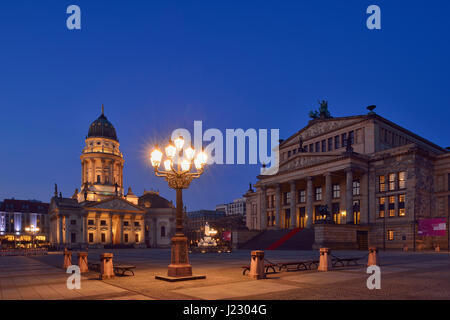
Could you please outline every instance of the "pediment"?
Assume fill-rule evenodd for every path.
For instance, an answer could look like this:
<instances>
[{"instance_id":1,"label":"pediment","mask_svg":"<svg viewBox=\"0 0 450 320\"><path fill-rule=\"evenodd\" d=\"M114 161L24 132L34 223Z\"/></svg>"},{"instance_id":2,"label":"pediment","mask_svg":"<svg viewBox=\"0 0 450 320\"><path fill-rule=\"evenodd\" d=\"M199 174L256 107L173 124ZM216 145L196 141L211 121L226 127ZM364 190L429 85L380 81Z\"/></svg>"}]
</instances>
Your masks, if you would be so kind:
<instances>
[{"instance_id":1,"label":"pediment","mask_svg":"<svg viewBox=\"0 0 450 320\"><path fill-rule=\"evenodd\" d=\"M141 208L131 203L126 200L119 198L114 197L112 198L101 201L97 203L89 204L85 206L85 209L99 209L115 211L134 211L138 213L144 212L143 208Z\"/></svg>"},{"instance_id":2,"label":"pediment","mask_svg":"<svg viewBox=\"0 0 450 320\"><path fill-rule=\"evenodd\" d=\"M335 131L339 129L359 122L363 120L364 116L355 116L353 117L337 118L322 120L313 120L304 128L286 140L284 146L298 143L298 137L301 136L304 141L329 132Z\"/></svg>"},{"instance_id":3,"label":"pediment","mask_svg":"<svg viewBox=\"0 0 450 320\"><path fill-rule=\"evenodd\" d=\"M280 167L280 172L287 171L304 168L323 163L330 161L337 160L342 154L330 153L319 153L321 154L313 153L303 153L296 156L284 163Z\"/></svg>"}]
</instances>

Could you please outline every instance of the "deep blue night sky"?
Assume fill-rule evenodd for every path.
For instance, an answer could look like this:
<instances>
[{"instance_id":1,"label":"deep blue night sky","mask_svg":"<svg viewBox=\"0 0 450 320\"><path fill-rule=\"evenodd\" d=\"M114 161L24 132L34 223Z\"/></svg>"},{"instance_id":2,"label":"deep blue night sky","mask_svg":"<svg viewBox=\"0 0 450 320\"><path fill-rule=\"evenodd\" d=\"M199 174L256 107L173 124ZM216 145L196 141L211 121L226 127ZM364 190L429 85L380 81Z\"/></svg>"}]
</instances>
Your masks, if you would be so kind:
<instances>
[{"instance_id":1,"label":"deep blue night sky","mask_svg":"<svg viewBox=\"0 0 450 320\"><path fill-rule=\"evenodd\" d=\"M319 99L327 99L333 116L364 114L366 105L377 104L377 113L444 147L450 146L450 135L448 130L450 90L449 1L165 1L34 1L2 1L0 8L0 106L1 110L0 141L0 198L35 199L49 202L55 181L66 197L80 186L80 155L90 123L99 116L102 102L109 120L115 125L126 161L124 173L125 187L132 186L135 193L140 194L146 189L159 189L163 196L174 200L174 193L162 179L154 176L146 158L148 146L168 136L177 127L192 129L194 120L202 120L204 129L249 128L279 128L281 138L286 138L307 124L309 110L317 108ZM255 182L259 167L254 165L217 165L212 167L184 193L188 210L209 209L240 196L248 189L248 182ZM73 32L66 28L66 7L72 4L80 5L82 14L82 30ZM381 6L382 30L372 32L366 28L366 9L371 3Z\"/></svg>"}]
</instances>

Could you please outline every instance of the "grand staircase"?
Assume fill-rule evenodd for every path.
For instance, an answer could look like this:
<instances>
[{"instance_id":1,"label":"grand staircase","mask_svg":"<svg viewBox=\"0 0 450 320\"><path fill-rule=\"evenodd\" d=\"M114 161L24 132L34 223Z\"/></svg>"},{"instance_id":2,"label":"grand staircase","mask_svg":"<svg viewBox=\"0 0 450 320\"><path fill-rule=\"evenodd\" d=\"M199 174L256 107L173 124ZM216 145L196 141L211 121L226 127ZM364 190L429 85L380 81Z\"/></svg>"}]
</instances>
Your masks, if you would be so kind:
<instances>
[{"instance_id":1,"label":"grand staircase","mask_svg":"<svg viewBox=\"0 0 450 320\"><path fill-rule=\"evenodd\" d=\"M311 250L314 242L314 229L300 229L296 228L291 230L265 230L255 237L251 239L240 247L240 249L255 250Z\"/></svg>"}]
</instances>

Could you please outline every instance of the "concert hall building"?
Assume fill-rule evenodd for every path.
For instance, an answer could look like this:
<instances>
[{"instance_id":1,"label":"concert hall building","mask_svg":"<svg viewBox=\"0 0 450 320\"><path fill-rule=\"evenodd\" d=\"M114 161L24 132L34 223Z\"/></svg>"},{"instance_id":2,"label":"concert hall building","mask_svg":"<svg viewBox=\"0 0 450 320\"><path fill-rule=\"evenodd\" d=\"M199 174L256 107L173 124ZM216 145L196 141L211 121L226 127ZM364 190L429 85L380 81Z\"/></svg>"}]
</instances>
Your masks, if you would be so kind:
<instances>
[{"instance_id":1,"label":"concert hall building","mask_svg":"<svg viewBox=\"0 0 450 320\"><path fill-rule=\"evenodd\" d=\"M373 111L375 107L371 105L369 114L334 118L326 114L321 114L309 122L307 126L279 144L279 172L274 175L260 175L256 184L245 194L247 210L247 226L250 230L305 229L314 230L314 247L365 249L370 246L381 248L431 248L439 243L441 249L448 247L448 223L450 200L450 152L377 114ZM418 226L421 220L446 222L435 227L443 229L445 236L422 236Z\"/></svg>"}]
</instances>

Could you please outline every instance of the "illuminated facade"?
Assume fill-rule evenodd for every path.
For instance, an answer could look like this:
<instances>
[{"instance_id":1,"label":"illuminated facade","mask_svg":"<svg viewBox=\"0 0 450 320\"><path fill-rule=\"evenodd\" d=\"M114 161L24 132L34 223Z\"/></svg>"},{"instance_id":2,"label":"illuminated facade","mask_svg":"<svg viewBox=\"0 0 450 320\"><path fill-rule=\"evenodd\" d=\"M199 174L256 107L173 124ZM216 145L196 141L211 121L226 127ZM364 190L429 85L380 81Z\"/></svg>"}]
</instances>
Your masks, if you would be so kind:
<instances>
[{"instance_id":1,"label":"illuminated facade","mask_svg":"<svg viewBox=\"0 0 450 320\"><path fill-rule=\"evenodd\" d=\"M365 248L369 245L390 248L415 247L426 242L425 246L429 248L435 243L440 243L441 248L448 246L448 237L435 238L418 236L418 219L444 218L448 221L450 201L450 152L390 121L373 112L373 107L367 115L334 118L322 117L310 121L306 127L280 143L280 168L276 175L259 175L255 190L250 189L245 195L247 208L247 227L252 230L309 228L315 229L315 245L342 248ZM325 205L334 223L323 223L323 209Z\"/></svg>"},{"instance_id":2,"label":"illuminated facade","mask_svg":"<svg viewBox=\"0 0 450 320\"><path fill-rule=\"evenodd\" d=\"M80 191L76 190L71 198L63 198L57 191L55 185L55 194L50 203L50 240L53 245L60 247L102 247L106 246L163 247L168 246L170 242L170 236L174 230L174 211L173 206L160 210L157 205L151 205L149 201L142 200L132 192L130 187L125 195L123 175L124 158L119 149L120 145L114 127L105 116L102 106L102 114L90 125L84 148L81 155L81 184ZM163 236L155 230L163 225Z\"/></svg>"},{"instance_id":3,"label":"illuminated facade","mask_svg":"<svg viewBox=\"0 0 450 320\"><path fill-rule=\"evenodd\" d=\"M26 200L6 199L2 202L0 202L0 242L6 246L21 246L28 247L34 240L37 243L42 244L48 241L49 227L48 210L49 204L34 200ZM30 229L35 231L31 233Z\"/></svg>"}]
</instances>

